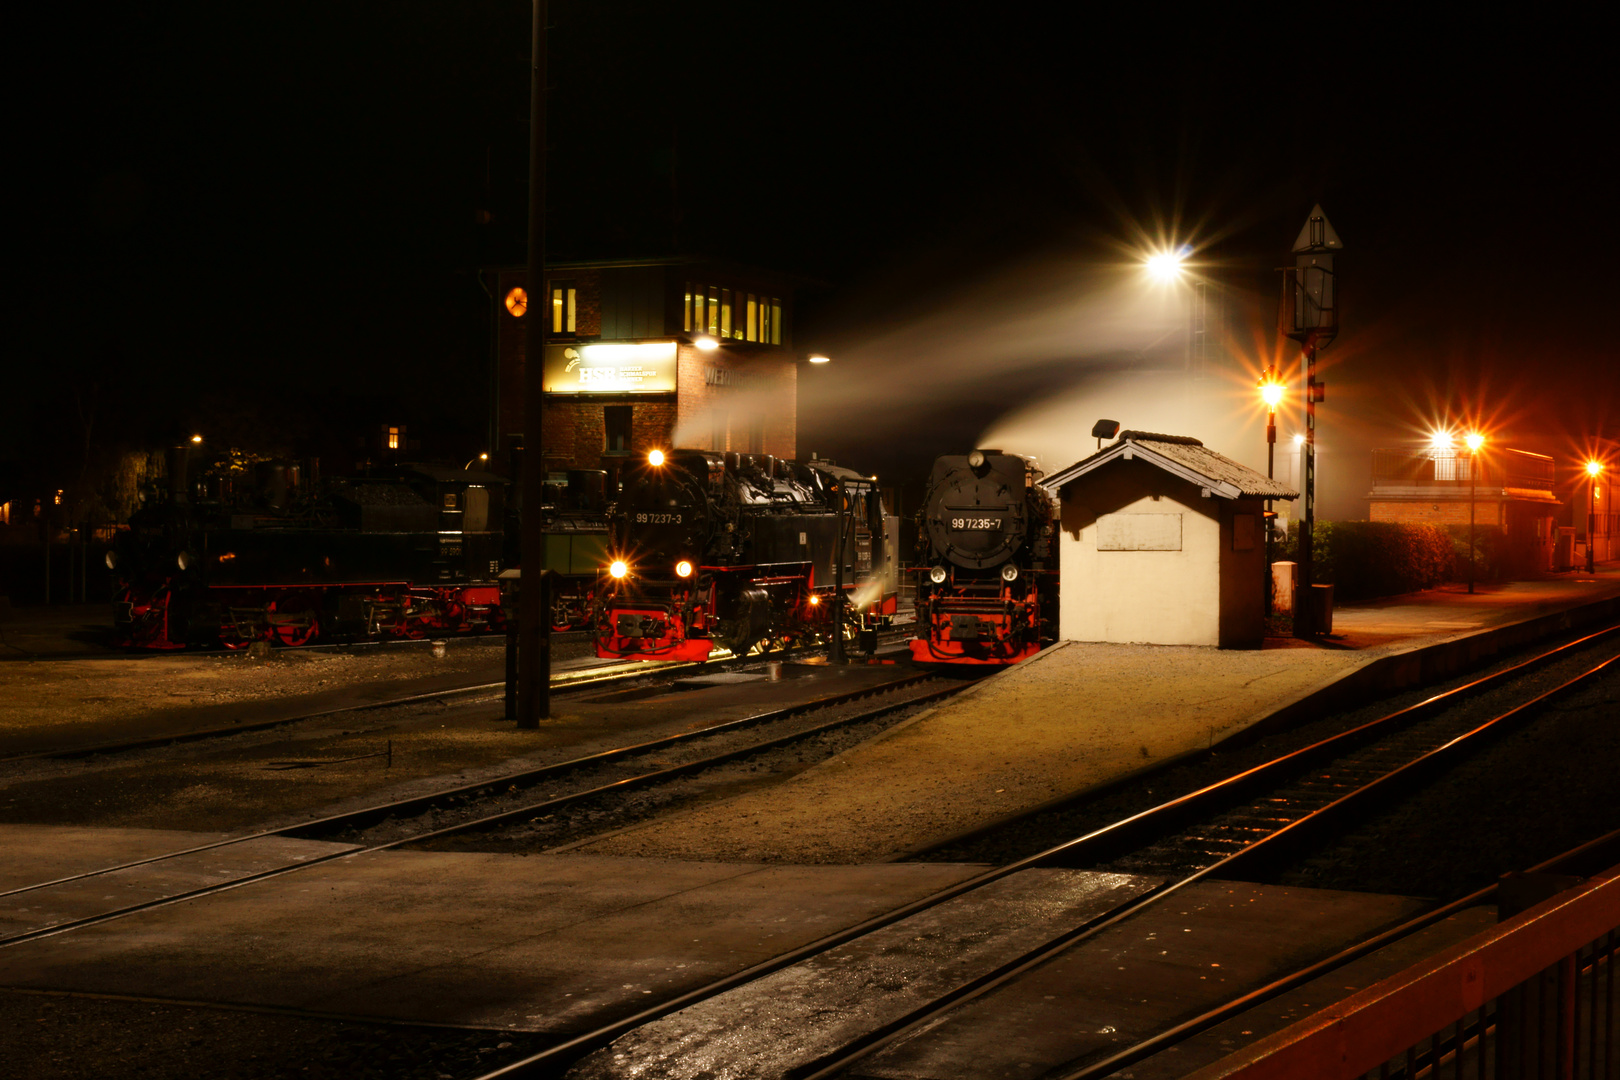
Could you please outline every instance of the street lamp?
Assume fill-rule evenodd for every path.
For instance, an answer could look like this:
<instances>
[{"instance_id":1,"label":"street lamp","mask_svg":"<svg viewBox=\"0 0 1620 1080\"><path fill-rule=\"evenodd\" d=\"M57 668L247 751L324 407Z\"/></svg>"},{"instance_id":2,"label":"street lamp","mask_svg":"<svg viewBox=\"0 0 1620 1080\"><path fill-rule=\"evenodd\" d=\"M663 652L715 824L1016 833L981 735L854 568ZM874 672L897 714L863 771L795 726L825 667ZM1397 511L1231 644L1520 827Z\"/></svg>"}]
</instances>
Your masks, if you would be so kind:
<instances>
[{"instance_id":1,"label":"street lamp","mask_svg":"<svg viewBox=\"0 0 1620 1080\"><path fill-rule=\"evenodd\" d=\"M1585 469L1589 478L1589 501L1586 533L1587 537L1587 574L1595 574L1595 491L1598 478L1603 469L1602 463L1594 459L1585 462Z\"/></svg>"},{"instance_id":2,"label":"street lamp","mask_svg":"<svg viewBox=\"0 0 1620 1080\"><path fill-rule=\"evenodd\" d=\"M1184 255L1178 251L1164 251L1149 255L1145 262L1148 273L1159 282L1169 283L1179 279L1183 272L1182 266Z\"/></svg>"},{"instance_id":3,"label":"street lamp","mask_svg":"<svg viewBox=\"0 0 1620 1080\"><path fill-rule=\"evenodd\" d=\"M1274 478L1274 455L1276 439L1276 410L1284 395L1285 387L1277 378L1274 367L1268 365L1256 386L1268 411L1266 437L1268 453L1268 479ZM1265 530L1265 563L1263 585L1265 601L1265 611L1268 616L1272 613L1272 597L1271 566L1273 554L1273 524L1275 517L1273 500L1267 498L1264 518Z\"/></svg>"},{"instance_id":4,"label":"street lamp","mask_svg":"<svg viewBox=\"0 0 1620 1080\"><path fill-rule=\"evenodd\" d=\"M1476 567L1475 528L1475 499L1477 468L1477 455L1485 441L1484 436L1476 432L1467 435L1465 441L1469 451L1470 509L1469 534L1469 558L1468 593L1473 594L1475 590Z\"/></svg>"}]
</instances>

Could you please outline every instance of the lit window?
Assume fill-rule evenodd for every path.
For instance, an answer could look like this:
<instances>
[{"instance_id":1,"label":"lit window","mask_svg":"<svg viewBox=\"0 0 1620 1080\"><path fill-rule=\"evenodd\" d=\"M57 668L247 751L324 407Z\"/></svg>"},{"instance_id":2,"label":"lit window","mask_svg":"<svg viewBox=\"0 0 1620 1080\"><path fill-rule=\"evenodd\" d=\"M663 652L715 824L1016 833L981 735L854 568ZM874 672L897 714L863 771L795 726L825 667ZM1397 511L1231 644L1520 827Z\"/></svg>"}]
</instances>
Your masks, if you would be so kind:
<instances>
[{"instance_id":1,"label":"lit window","mask_svg":"<svg viewBox=\"0 0 1620 1080\"><path fill-rule=\"evenodd\" d=\"M55 494L54 499L54 505L61 505L63 500L63 489L58 489Z\"/></svg>"},{"instance_id":2,"label":"lit window","mask_svg":"<svg viewBox=\"0 0 1620 1080\"><path fill-rule=\"evenodd\" d=\"M732 308L731 289L721 288L721 301L719 335L723 338L729 338L732 334Z\"/></svg>"},{"instance_id":3,"label":"lit window","mask_svg":"<svg viewBox=\"0 0 1620 1080\"><path fill-rule=\"evenodd\" d=\"M693 287L692 302L692 318L688 328L702 332L707 325L706 310L706 297L703 285L697 285Z\"/></svg>"},{"instance_id":4,"label":"lit window","mask_svg":"<svg viewBox=\"0 0 1620 1080\"><path fill-rule=\"evenodd\" d=\"M781 331L782 315L781 302L779 298L772 298L771 305L771 331L770 344L781 345Z\"/></svg>"},{"instance_id":5,"label":"lit window","mask_svg":"<svg viewBox=\"0 0 1620 1080\"><path fill-rule=\"evenodd\" d=\"M555 282L551 288L551 302L552 306L551 329L553 333L565 333L572 334L576 332L576 301L577 289L572 282Z\"/></svg>"},{"instance_id":6,"label":"lit window","mask_svg":"<svg viewBox=\"0 0 1620 1080\"><path fill-rule=\"evenodd\" d=\"M692 282L687 282L684 295L684 314L683 329L690 332L693 327L693 286Z\"/></svg>"},{"instance_id":7,"label":"lit window","mask_svg":"<svg viewBox=\"0 0 1620 1080\"><path fill-rule=\"evenodd\" d=\"M747 294L747 311L746 340L751 342L759 340L758 333L758 309L755 294Z\"/></svg>"},{"instance_id":8,"label":"lit window","mask_svg":"<svg viewBox=\"0 0 1620 1080\"><path fill-rule=\"evenodd\" d=\"M399 449L400 443L400 429L397 427L389 427L387 430L387 448L393 450Z\"/></svg>"},{"instance_id":9,"label":"lit window","mask_svg":"<svg viewBox=\"0 0 1620 1080\"><path fill-rule=\"evenodd\" d=\"M720 308L718 287L710 285L708 289L708 297L709 301L707 327L708 333L712 335L719 335L719 322Z\"/></svg>"}]
</instances>

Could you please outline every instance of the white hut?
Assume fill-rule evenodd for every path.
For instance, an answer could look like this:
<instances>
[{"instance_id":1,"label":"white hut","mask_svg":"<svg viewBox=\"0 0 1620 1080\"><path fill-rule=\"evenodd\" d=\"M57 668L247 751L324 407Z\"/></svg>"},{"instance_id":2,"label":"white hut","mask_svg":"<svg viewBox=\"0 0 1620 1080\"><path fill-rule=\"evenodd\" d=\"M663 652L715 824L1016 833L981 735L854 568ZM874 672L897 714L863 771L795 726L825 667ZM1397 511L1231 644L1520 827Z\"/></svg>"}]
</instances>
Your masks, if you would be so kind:
<instances>
[{"instance_id":1,"label":"white hut","mask_svg":"<svg viewBox=\"0 0 1620 1080\"><path fill-rule=\"evenodd\" d=\"M1262 643L1267 574L1263 515L1267 499L1296 499L1299 493L1184 436L1123 431L1114 444L1040 482L1060 503L1060 636L1067 640L1205 645L1254 649Z\"/></svg>"}]
</instances>

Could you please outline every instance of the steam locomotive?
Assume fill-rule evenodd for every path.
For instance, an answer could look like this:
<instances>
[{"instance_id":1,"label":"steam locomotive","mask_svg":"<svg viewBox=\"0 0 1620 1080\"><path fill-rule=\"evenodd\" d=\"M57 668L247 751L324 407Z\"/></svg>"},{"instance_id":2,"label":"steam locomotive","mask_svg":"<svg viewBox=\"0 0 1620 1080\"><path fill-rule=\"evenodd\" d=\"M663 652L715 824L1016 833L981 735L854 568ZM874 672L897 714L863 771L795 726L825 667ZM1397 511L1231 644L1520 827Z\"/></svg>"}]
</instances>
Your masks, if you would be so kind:
<instances>
[{"instance_id":1,"label":"steam locomotive","mask_svg":"<svg viewBox=\"0 0 1620 1080\"><path fill-rule=\"evenodd\" d=\"M316 461L257 461L227 456L190 478L184 450L170 454L168 491L152 489L106 559L119 584L114 603L115 639L126 647L168 649L217 644L239 649L259 640L290 646L337 638L411 638L503 628L497 580L502 564L505 479L489 473L425 465L398 466L381 475L321 480Z\"/></svg>"},{"instance_id":2,"label":"steam locomotive","mask_svg":"<svg viewBox=\"0 0 1620 1080\"><path fill-rule=\"evenodd\" d=\"M936 458L918 521L916 636L910 644L914 659L925 663L1010 664L1028 657L1055 639L1058 615L1057 541L1053 502L1035 483L1040 474L1027 459L993 450L975 450L965 455L949 455Z\"/></svg>"},{"instance_id":3,"label":"steam locomotive","mask_svg":"<svg viewBox=\"0 0 1620 1080\"><path fill-rule=\"evenodd\" d=\"M599 581L592 619L597 655L640 660L705 660L718 646L740 656L754 647L788 646L888 624L897 602L896 520L883 506L875 479L819 459L800 464L766 455L674 450L653 452L628 471L610 526L611 561ZM842 587L845 604L832 603Z\"/></svg>"}]
</instances>

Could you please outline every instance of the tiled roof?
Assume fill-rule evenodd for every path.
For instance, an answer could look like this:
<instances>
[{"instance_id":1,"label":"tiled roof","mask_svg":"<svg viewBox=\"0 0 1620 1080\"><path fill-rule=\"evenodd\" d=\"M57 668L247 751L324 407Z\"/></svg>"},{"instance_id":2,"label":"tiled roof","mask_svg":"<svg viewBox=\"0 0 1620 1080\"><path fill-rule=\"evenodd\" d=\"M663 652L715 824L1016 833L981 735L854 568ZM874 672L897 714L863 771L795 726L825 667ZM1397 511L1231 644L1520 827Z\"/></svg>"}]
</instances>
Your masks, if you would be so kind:
<instances>
[{"instance_id":1,"label":"tiled roof","mask_svg":"<svg viewBox=\"0 0 1620 1080\"><path fill-rule=\"evenodd\" d=\"M1200 440L1190 437L1124 430L1113 445L1042 480L1041 487L1054 494L1065 484L1116 459L1142 459L1209 490L1211 494L1226 498L1252 496L1280 499L1296 499L1300 493L1286 485L1205 447Z\"/></svg>"}]
</instances>

